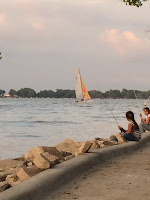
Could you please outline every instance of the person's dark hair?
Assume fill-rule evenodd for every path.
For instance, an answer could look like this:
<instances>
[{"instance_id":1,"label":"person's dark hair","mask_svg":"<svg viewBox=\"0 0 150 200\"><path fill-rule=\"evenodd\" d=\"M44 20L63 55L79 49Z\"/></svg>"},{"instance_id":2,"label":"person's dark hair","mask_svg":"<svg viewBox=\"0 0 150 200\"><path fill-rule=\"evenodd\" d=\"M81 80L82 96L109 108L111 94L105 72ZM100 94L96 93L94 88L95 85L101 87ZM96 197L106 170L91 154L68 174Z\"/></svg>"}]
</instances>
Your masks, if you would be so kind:
<instances>
[{"instance_id":1,"label":"person's dark hair","mask_svg":"<svg viewBox=\"0 0 150 200\"><path fill-rule=\"evenodd\" d=\"M142 110L147 110L150 114L150 110L149 107L146 107Z\"/></svg>"},{"instance_id":2,"label":"person's dark hair","mask_svg":"<svg viewBox=\"0 0 150 200\"><path fill-rule=\"evenodd\" d=\"M132 111L128 111L126 114L126 118L127 118L133 121L135 125L139 126L138 125L136 121L135 122L134 113Z\"/></svg>"}]
</instances>

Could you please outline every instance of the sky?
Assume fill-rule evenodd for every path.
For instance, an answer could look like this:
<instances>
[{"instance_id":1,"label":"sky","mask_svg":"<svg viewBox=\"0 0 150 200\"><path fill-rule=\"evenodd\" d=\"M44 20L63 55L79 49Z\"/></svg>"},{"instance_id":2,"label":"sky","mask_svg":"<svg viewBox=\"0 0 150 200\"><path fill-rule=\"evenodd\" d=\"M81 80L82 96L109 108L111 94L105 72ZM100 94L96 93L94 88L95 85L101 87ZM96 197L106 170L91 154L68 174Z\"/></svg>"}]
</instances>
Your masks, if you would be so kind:
<instances>
[{"instance_id":1,"label":"sky","mask_svg":"<svg viewBox=\"0 0 150 200\"><path fill-rule=\"evenodd\" d=\"M12 88L17 89L27 87L31 87L37 91L45 89L74 89L75 75L75 69L79 66L83 79L88 90L94 89L104 91L111 89L120 89L124 88L129 89L150 90L150 14L149 10L150 6L150 1L144 3L141 8L132 7L128 6L120 0L55 0L0 0L0 51L3 55L3 59L0 62L0 69L1 73L0 82L0 88L7 91Z\"/></svg>"}]
</instances>

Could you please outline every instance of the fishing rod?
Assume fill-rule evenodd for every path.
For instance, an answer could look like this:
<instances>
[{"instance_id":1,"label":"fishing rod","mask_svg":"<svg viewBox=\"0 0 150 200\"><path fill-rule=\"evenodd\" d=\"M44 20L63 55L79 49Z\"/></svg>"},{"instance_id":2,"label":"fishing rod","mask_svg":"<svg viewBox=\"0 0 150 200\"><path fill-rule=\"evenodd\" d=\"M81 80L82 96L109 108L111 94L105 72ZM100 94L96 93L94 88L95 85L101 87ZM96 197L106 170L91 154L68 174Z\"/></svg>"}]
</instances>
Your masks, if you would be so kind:
<instances>
[{"instance_id":1,"label":"fishing rod","mask_svg":"<svg viewBox=\"0 0 150 200\"><path fill-rule=\"evenodd\" d=\"M111 108L110 107L108 102L104 102L107 104L110 111L118 127L119 127L119 124ZM122 127L120 129L121 133L125 131Z\"/></svg>"},{"instance_id":2,"label":"fishing rod","mask_svg":"<svg viewBox=\"0 0 150 200\"><path fill-rule=\"evenodd\" d=\"M110 111L117 125L118 127L119 125L119 124L111 108L110 107L108 102L104 102L107 104Z\"/></svg>"}]
</instances>

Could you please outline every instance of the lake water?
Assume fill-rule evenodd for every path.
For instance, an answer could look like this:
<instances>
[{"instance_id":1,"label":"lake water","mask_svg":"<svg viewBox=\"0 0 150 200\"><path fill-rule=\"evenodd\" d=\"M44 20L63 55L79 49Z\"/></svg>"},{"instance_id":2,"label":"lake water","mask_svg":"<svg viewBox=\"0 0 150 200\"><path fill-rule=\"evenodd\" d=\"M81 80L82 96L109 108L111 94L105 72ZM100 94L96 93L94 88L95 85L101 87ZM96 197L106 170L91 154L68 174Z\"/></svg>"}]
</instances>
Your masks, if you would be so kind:
<instances>
[{"instance_id":1,"label":"lake water","mask_svg":"<svg viewBox=\"0 0 150 200\"><path fill-rule=\"evenodd\" d=\"M30 148L43 145L48 146L53 146L66 139L67 138L73 139L76 141L81 141L88 140L92 139L96 137L101 137L108 138L112 134L118 133L117 126L108 108L108 104L105 102L108 102L112 110L118 121L121 126L127 127L127 122L125 118L125 111L131 110L135 112L136 118L139 123L139 112L144 106L144 100L99 100L97 99L92 102L94 103L82 104L78 104L73 101L75 100L67 99L0 99L0 147L1 151L0 155L0 159L9 158L14 158L23 154L27 152ZM147 101L149 106L150 101Z\"/></svg>"}]
</instances>

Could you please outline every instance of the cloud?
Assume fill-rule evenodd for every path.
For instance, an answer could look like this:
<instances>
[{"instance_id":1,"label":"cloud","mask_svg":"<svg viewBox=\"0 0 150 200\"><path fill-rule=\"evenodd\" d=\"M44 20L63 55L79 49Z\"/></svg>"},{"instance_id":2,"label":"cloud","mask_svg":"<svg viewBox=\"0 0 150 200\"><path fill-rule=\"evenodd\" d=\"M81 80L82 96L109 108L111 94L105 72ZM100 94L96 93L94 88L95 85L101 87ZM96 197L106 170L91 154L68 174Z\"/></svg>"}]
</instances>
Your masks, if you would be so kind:
<instances>
[{"instance_id":1,"label":"cloud","mask_svg":"<svg viewBox=\"0 0 150 200\"><path fill-rule=\"evenodd\" d=\"M6 22L6 18L5 14L1 13L0 14L0 24L5 24Z\"/></svg>"},{"instance_id":2,"label":"cloud","mask_svg":"<svg viewBox=\"0 0 150 200\"><path fill-rule=\"evenodd\" d=\"M145 54L148 55L150 51L150 42L148 39L144 38L137 37L133 32L127 30L122 32L120 32L116 29L112 29L105 31L101 36L101 40L102 40L115 50L121 57L126 57L133 58L145 55Z\"/></svg>"},{"instance_id":3,"label":"cloud","mask_svg":"<svg viewBox=\"0 0 150 200\"><path fill-rule=\"evenodd\" d=\"M32 27L36 30L42 30L44 28L42 23L38 21L34 21L36 22L32 22Z\"/></svg>"},{"instance_id":4,"label":"cloud","mask_svg":"<svg viewBox=\"0 0 150 200\"><path fill-rule=\"evenodd\" d=\"M18 9L20 9L26 12L31 12L35 10L39 10L40 7L39 2L38 0L36 3L30 0L16 0L16 6L20 8Z\"/></svg>"}]
</instances>

